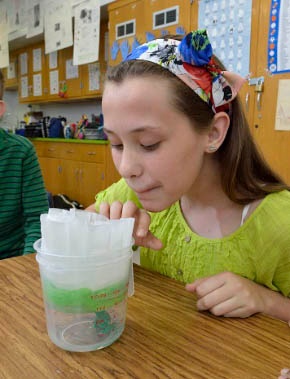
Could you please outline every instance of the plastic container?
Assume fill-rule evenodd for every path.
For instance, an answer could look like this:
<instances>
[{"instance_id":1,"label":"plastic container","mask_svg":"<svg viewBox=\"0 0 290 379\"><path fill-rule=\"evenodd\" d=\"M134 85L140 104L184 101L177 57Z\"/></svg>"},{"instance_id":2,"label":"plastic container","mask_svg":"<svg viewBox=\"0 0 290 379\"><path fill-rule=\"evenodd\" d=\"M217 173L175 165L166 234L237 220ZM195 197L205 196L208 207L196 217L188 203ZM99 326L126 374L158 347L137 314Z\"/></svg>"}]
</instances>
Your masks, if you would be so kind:
<instances>
[{"instance_id":1,"label":"plastic container","mask_svg":"<svg viewBox=\"0 0 290 379\"><path fill-rule=\"evenodd\" d=\"M41 239L35 242L34 247L37 252L36 259L39 265L46 316L48 334L53 343L65 350L80 352L93 351L110 345L120 337L125 327L129 279L132 269L132 250L131 246L116 251L114 255L107 256L105 252L96 256L58 256L41 250Z\"/></svg>"}]
</instances>

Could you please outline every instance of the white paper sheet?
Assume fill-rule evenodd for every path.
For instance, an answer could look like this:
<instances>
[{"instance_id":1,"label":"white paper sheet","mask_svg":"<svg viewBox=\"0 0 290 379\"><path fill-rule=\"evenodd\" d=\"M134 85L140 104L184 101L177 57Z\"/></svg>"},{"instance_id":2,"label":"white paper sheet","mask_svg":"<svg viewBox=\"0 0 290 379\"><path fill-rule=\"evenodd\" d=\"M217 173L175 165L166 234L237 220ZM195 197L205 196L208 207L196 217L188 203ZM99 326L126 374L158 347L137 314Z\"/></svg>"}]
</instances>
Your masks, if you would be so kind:
<instances>
[{"instance_id":1,"label":"white paper sheet","mask_svg":"<svg viewBox=\"0 0 290 379\"><path fill-rule=\"evenodd\" d=\"M72 27L72 10L70 2L55 0L48 0L45 7L44 23L45 27L45 53L47 54L52 52L58 50L71 46L73 44Z\"/></svg>"},{"instance_id":2,"label":"white paper sheet","mask_svg":"<svg viewBox=\"0 0 290 379\"><path fill-rule=\"evenodd\" d=\"M33 72L36 72L41 71L42 67L42 59L41 61L42 55L42 49L40 48L35 48L37 49L33 49Z\"/></svg>"},{"instance_id":3,"label":"white paper sheet","mask_svg":"<svg viewBox=\"0 0 290 379\"><path fill-rule=\"evenodd\" d=\"M8 24L5 22L1 23L0 24L0 68L8 67L9 65L9 55L8 36Z\"/></svg>"},{"instance_id":4,"label":"white paper sheet","mask_svg":"<svg viewBox=\"0 0 290 379\"><path fill-rule=\"evenodd\" d=\"M24 27L26 32L27 28L27 0L9 0L9 2L7 2L8 9L9 27L9 32L21 32Z\"/></svg>"},{"instance_id":5,"label":"white paper sheet","mask_svg":"<svg viewBox=\"0 0 290 379\"><path fill-rule=\"evenodd\" d=\"M284 130L290 131L290 79L280 79L279 82L277 102L276 112L275 129L276 130Z\"/></svg>"},{"instance_id":6,"label":"white paper sheet","mask_svg":"<svg viewBox=\"0 0 290 379\"><path fill-rule=\"evenodd\" d=\"M92 63L88 65L89 75L89 91L93 91L101 89L100 88L100 67L98 62L94 63Z\"/></svg>"},{"instance_id":7,"label":"white paper sheet","mask_svg":"<svg viewBox=\"0 0 290 379\"><path fill-rule=\"evenodd\" d=\"M54 71L50 71L49 75L50 85L50 94L58 94L59 90L59 75L58 70L52 70Z\"/></svg>"},{"instance_id":8,"label":"white paper sheet","mask_svg":"<svg viewBox=\"0 0 290 379\"><path fill-rule=\"evenodd\" d=\"M0 24L5 23L5 24L8 23L8 9L7 0L0 0Z\"/></svg>"},{"instance_id":9,"label":"white paper sheet","mask_svg":"<svg viewBox=\"0 0 290 379\"><path fill-rule=\"evenodd\" d=\"M42 94L42 78L41 74L36 74L34 75L33 76L33 96L41 96Z\"/></svg>"},{"instance_id":10,"label":"white paper sheet","mask_svg":"<svg viewBox=\"0 0 290 379\"><path fill-rule=\"evenodd\" d=\"M44 0L27 0L27 33L26 37L29 38L33 37L42 33L43 32L44 24L44 20L43 16L44 12Z\"/></svg>"},{"instance_id":11,"label":"white paper sheet","mask_svg":"<svg viewBox=\"0 0 290 379\"><path fill-rule=\"evenodd\" d=\"M78 66L74 65L73 64L73 60L71 59L67 60L66 61L66 75L65 79L73 79L78 78L79 74L78 70Z\"/></svg>"},{"instance_id":12,"label":"white paper sheet","mask_svg":"<svg viewBox=\"0 0 290 379\"><path fill-rule=\"evenodd\" d=\"M75 25L74 40L74 48L73 61L75 65L78 65L98 61L99 57L99 47L100 25L100 4L99 0L85 0L74 8Z\"/></svg>"},{"instance_id":13,"label":"white paper sheet","mask_svg":"<svg viewBox=\"0 0 290 379\"><path fill-rule=\"evenodd\" d=\"M22 77L21 78L21 98L27 98L28 96L28 77L26 76Z\"/></svg>"},{"instance_id":14,"label":"white paper sheet","mask_svg":"<svg viewBox=\"0 0 290 379\"><path fill-rule=\"evenodd\" d=\"M15 79L16 77L16 63L17 62L13 61L9 63L9 66L7 72L7 79Z\"/></svg>"},{"instance_id":15,"label":"white paper sheet","mask_svg":"<svg viewBox=\"0 0 290 379\"><path fill-rule=\"evenodd\" d=\"M20 60L19 58L20 64L20 75L27 75L28 71L28 56L27 52L25 52L20 54Z\"/></svg>"},{"instance_id":16,"label":"white paper sheet","mask_svg":"<svg viewBox=\"0 0 290 379\"><path fill-rule=\"evenodd\" d=\"M57 60L58 56L58 52L56 51L49 53L49 69L53 69L57 68L58 64Z\"/></svg>"}]
</instances>

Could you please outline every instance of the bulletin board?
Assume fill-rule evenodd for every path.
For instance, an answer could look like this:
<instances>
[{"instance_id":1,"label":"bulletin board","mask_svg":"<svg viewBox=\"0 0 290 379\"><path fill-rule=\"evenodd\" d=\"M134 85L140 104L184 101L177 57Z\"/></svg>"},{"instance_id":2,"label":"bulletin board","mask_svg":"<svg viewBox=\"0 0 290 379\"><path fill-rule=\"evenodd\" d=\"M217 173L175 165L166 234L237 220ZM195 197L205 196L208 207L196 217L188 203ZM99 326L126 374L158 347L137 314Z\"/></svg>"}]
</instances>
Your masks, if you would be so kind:
<instances>
[{"instance_id":1,"label":"bulletin board","mask_svg":"<svg viewBox=\"0 0 290 379\"><path fill-rule=\"evenodd\" d=\"M198 23L199 27L206 29L212 45L214 54L220 59L229 71L233 71L245 77L249 74L250 56L251 24L251 18L252 0L200 0L199 5Z\"/></svg>"}]
</instances>

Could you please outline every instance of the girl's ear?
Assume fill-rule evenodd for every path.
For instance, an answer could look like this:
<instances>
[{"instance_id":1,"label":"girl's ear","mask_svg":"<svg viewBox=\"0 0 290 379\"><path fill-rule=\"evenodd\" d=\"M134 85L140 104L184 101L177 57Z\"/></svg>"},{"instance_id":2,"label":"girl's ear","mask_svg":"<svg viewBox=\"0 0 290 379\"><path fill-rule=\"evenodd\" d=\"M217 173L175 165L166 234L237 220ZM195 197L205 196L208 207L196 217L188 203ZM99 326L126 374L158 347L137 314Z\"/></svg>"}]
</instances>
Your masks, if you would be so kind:
<instances>
[{"instance_id":1,"label":"girl's ear","mask_svg":"<svg viewBox=\"0 0 290 379\"><path fill-rule=\"evenodd\" d=\"M1 116L5 113L6 107L6 105L4 101L2 100L0 100L0 116Z\"/></svg>"},{"instance_id":2,"label":"girl's ear","mask_svg":"<svg viewBox=\"0 0 290 379\"><path fill-rule=\"evenodd\" d=\"M219 148L222 144L226 136L230 123L230 119L227 113L223 112L218 112L214 117L208 135L208 139L206 147L206 152L211 153L212 153L219 149Z\"/></svg>"}]
</instances>

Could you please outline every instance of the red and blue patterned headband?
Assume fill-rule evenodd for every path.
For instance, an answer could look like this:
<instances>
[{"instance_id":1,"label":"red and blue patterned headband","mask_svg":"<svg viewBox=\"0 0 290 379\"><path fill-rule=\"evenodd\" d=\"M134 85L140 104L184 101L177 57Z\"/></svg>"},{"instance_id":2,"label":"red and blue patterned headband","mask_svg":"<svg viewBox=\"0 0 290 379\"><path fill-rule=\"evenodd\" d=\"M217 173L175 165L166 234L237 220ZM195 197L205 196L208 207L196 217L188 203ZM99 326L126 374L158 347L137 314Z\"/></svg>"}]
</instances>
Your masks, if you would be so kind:
<instances>
[{"instance_id":1,"label":"red and blue patterned headband","mask_svg":"<svg viewBox=\"0 0 290 379\"><path fill-rule=\"evenodd\" d=\"M197 30L189 33L180 41L169 38L152 40L139 46L130 53L125 60L143 60L155 63L167 69L183 81L187 85L204 101L211 107L214 113L221 111L228 111L230 102L236 97L239 90L245 81L241 76L232 72L221 70L212 57L212 47L209 41L206 30Z\"/></svg>"}]
</instances>

